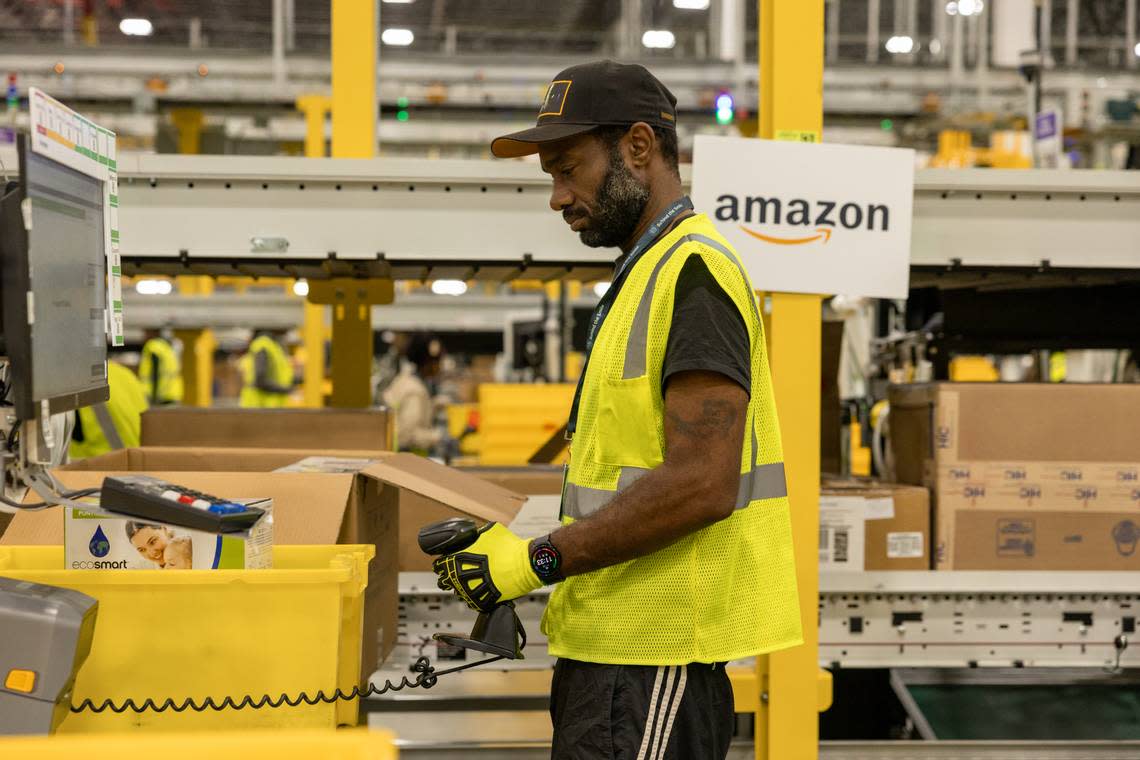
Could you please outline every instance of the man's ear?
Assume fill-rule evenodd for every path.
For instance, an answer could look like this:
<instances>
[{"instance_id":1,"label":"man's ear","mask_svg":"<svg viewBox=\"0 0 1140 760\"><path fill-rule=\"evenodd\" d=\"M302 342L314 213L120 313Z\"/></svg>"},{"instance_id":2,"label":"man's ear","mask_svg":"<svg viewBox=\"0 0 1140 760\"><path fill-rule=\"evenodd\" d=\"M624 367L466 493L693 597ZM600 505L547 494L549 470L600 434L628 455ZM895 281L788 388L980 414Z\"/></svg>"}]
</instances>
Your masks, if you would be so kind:
<instances>
[{"instance_id":1,"label":"man's ear","mask_svg":"<svg viewBox=\"0 0 1140 760\"><path fill-rule=\"evenodd\" d=\"M644 122L638 122L630 127L625 137L630 164L634 168L647 168L652 158L656 142L656 137L651 126Z\"/></svg>"}]
</instances>

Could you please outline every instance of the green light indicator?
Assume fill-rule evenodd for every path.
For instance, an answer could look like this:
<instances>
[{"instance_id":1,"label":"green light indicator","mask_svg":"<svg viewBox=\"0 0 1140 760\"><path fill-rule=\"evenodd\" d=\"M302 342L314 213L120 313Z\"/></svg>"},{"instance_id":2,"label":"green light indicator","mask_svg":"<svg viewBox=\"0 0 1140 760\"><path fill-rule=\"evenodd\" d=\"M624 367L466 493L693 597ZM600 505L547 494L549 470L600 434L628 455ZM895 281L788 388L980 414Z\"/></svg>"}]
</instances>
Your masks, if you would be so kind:
<instances>
[{"instance_id":1,"label":"green light indicator","mask_svg":"<svg viewBox=\"0 0 1140 760\"><path fill-rule=\"evenodd\" d=\"M718 124L725 125L729 124L733 121L734 115L732 109L725 108L717 109L716 118Z\"/></svg>"},{"instance_id":2,"label":"green light indicator","mask_svg":"<svg viewBox=\"0 0 1140 760\"><path fill-rule=\"evenodd\" d=\"M889 131L893 129L893 121L887 117L880 122L881 129L885 131Z\"/></svg>"},{"instance_id":3,"label":"green light indicator","mask_svg":"<svg viewBox=\"0 0 1140 760\"><path fill-rule=\"evenodd\" d=\"M404 110L399 110L396 115L397 121L404 122L408 121L409 117L408 111Z\"/></svg>"},{"instance_id":4,"label":"green light indicator","mask_svg":"<svg viewBox=\"0 0 1140 760\"><path fill-rule=\"evenodd\" d=\"M409 101L407 97L399 97L397 100L398 107L402 109L407 107L409 105Z\"/></svg>"}]
</instances>

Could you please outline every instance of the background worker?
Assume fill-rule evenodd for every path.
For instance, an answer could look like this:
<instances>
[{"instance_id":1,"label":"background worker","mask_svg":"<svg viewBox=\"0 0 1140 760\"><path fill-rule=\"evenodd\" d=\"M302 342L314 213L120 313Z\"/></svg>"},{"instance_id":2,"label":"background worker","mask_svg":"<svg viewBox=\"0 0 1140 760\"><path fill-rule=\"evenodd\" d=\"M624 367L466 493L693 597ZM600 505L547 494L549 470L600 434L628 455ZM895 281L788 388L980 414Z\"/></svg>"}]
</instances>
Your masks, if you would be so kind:
<instances>
[{"instance_id":1,"label":"background worker","mask_svg":"<svg viewBox=\"0 0 1140 760\"><path fill-rule=\"evenodd\" d=\"M240 406L250 408L262 408L285 407L295 383L295 376L291 362L281 342L285 332L278 330L262 329L256 331L247 352L240 360L243 383L240 399Z\"/></svg>"},{"instance_id":2,"label":"background worker","mask_svg":"<svg viewBox=\"0 0 1140 760\"><path fill-rule=\"evenodd\" d=\"M395 412L395 428L398 450L426 454L434 452L446 439L445 431L435 423L435 408L427 382L439 371L439 342L423 335L399 334L393 340L393 351L397 354L398 368L378 394L380 401ZM434 344L436 353L431 352Z\"/></svg>"},{"instance_id":3,"label":"background worker","mask_svg":"<svg viewBox=\"0 0 1140 760\"><path fill-rule=\"evenodd\" d=\"M79 409L76 413L76 421L69 446L69 457L73 460L100 455L118 449L140 446L141 414L149 407L142 384L132 371L112 359L108 363L108 382L110 393L108 401Z\"/></svg>"},{"instance_id":4,"label":"background worker","mask_svg":"<svg viewBox=\"0 0 1140 760\"><path fill-rule=\"evenodd\" d=\"M562 528L528 543L497 523L487 526L468 549L435 562L441 584L478 609L524 595L545 583L555 584L541 627L557 660L551 694L554 758L654 758L694 760L726 757L734 725L733 695L724 663L802 643L781 446L762 328L752 287L735 254L706 217L684 197L678 172L675 97L644 68L605 61L568 68L554 77L541 107L537 127L494 140L491 151L500 158L537 153L553 182L550 204L589 247L621 247L613 283L594 313L584 368L567 428L574 434L562 503Z\"/></svg>"},{"instance_id":5,"label":"background worker","mask_svg":"<svg viewBox=\"0 0 1140 760\"><path fill-rule=\"evenodd\" d=\"M147 329L144 334L145 338L138 368L138 377L142 384L148 401L157 406L182 403L183 395L183 382L179 352L168 334L155 329Z\"/></svg>"}]
</instances>

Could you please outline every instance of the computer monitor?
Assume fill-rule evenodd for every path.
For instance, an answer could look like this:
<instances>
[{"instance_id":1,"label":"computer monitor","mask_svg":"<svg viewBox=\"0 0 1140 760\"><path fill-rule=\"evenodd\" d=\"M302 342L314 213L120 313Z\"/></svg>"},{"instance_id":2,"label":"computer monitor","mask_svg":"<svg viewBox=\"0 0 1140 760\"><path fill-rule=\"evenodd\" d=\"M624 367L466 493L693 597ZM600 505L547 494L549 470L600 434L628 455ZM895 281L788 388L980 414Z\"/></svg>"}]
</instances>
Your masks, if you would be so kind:
<instances>
[{"instance_id":1,"label":"computer monitor","mask_svg":"<svg viewBox=\"0 0 1140 760\"><path fill-rule=\"evenodd\" d=\"M32 151L25 136L19 135L17 143L20 171L19 182L0 197L0 309L12 402L20 420L77 409L109 399L106 369L106 253L104 229L104 191L101 181Z\"/></svg>"}]
</instances>

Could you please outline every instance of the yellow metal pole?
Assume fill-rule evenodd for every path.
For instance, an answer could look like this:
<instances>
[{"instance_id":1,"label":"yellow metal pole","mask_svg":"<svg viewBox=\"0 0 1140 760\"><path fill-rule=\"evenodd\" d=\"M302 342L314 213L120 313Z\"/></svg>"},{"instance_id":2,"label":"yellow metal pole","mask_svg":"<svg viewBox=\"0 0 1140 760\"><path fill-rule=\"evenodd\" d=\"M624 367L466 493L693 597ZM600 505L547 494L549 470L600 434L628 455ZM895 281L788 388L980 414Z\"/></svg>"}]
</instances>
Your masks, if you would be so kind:
<instances>
[{"instance_id":1,"label":"yellow metal pole","mask_svg":"<svg viewBox=\"0 0 1140 760\"><path fill-rule=\"evenodd\" d=\"M326 153L325 148L325 125L332 102L328 96L316 94L309 94L298 97L296 101L296 108L304 114L306 125L306 134L304 144L304 156L309 157L324 157Z\"/></svg>"},{"instance_id":2,"label":"yellow metal pole","mask_svg":"<svg viewBox=\"0 0 1140 760\"><path fill-rule=\"evenodd\" d=\"M323 387L325 372L325 353L324 349L325 333L324 323L326 307L307 300L304 306L304 319L302 327L302 341L305 352L302 387L304 406L317 409L323 406ZM331 104L331 98L323 95L310 94L299 97L295 106L304 113L306 122L305 157L320 158L325 157L325 123Z\"/></svg>"},{"instance_id":3,"label":"yellow metal pole","mask_svg":"<svg viewBox=\"0 0 1140 760\"><path fill-rule=\"evenodd\" d=\"M333 380L332 406L348 408L370 406L372 402L371 371L372 344L371 305L390 303L394 300L393 280L388 279L372 280L333 279L310 282L309 300L313 303L332 305L332 341L331 372Z\"/></svg>"},{"instance_id":4,"label":"yellow metal pole","mask_svg":"<svg viewBox=\"0 0 1140 760\"><path fill-rule=\"evenodd\" d=\"M200 153L201 141L201 135L204 123L204 115L200 109L186 108L179 108L171 111L171 118L179 137L179 153L196 155Z\"/></svg>"},{"instance_id":5,"label":"yellow metal pole","mask_svg":"<svg viewBox=\"0 0 1140 760\"><path fill-rule=\"evenodd\" d=\"M332 79L332 158L373 158L376 151L377 107L376 75L377 71L378 13L376 0L332 0L331 19ZM342 295L342 300L324 302L334 304L333 313L331 372L333 385L331 403L335 407L371 406L372 329L370 303L392 301L392 282L386 281L387 301L371 301L356 295L360 288L346 287L331 290ZM317 283L310 283L310 301L314 300ZM373 283L363 283L364 293Z\"/></svg>"},{"instance_id":6,"label":"yellow metal pole","mask_svg":"<svg viewBox=\"0 0 1140 760\"><path fill-rule=\"evenodd\" d=\"M762 695L756 729L756 758L767 760L813 760L818 757L818 712L830 703L830 677L818 668L818 529L820 460L820 398L822 295L772 293L769 322L773 382L782 436L792 518L804 645L758 659L757 673ZM824 0L765 0L759 3L759 47L760 81L759 134L761 138L819 142L822 129L822 99Z\"/></svg>"}]
</instances>

